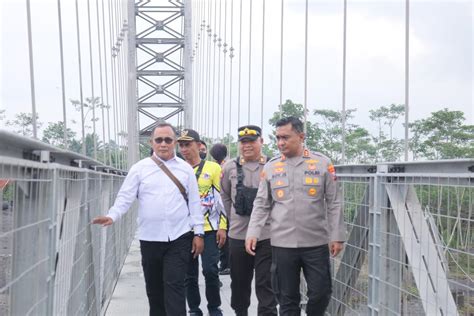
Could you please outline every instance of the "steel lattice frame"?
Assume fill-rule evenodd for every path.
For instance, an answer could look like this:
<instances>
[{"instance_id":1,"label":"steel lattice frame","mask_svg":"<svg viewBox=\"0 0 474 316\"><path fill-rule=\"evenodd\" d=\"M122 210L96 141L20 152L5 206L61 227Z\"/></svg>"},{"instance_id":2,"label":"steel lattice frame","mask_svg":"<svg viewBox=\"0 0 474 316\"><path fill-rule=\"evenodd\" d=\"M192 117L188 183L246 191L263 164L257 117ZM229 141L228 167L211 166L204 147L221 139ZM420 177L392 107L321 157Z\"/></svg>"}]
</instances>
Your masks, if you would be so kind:
<instances>
[{"instance_id":1,"label":"steel lattice frame","mask_svg":"<svg viewBox=\"0 0 474 316\"><path fill-rule=\"evenodd\" d=\"M182 1L164 0L140 1L135 3L136 33L135 39L136 45L136 76L137 82L136 87L139 137L147 137L158 123L178 116L178 125L189 127L192 115L191 108L191 67L186 64L191 61L191 47L190 43L191 39L190 26L191 12L186 0ZM184 111L184 119L180 119L179 114Z\"/></svg>"}]
</instances>

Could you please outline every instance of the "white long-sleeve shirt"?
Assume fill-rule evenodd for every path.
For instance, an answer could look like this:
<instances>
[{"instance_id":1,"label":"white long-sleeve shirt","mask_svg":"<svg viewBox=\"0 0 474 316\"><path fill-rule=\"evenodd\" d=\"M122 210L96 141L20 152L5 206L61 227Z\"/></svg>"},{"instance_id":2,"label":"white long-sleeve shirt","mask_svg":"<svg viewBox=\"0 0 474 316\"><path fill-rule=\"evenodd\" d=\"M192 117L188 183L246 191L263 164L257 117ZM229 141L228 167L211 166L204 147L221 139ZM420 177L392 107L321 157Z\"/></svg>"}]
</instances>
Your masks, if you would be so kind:
<instances>
[{"instance_id":1,"label":"white long-sleeve shirt","mask_svg":"<svg viewBox=\"0 0 474 316\"><path fill-rule=\"evenodd\" d=\"M108 212L108 216L112 218L115 223L126 212L137 197L139 202L138 215L138 239L149 241L172 241L193 229L195 234L203 233L204 218L202 211L196 178L192 167L182 159L175 157L167 161L163 161L168 168L184 186L187 192L189 203L187 204L175 183L162 171L152 159L148 157L132 166L121 187L113 206Z\"/></svg>"}]
</instances>

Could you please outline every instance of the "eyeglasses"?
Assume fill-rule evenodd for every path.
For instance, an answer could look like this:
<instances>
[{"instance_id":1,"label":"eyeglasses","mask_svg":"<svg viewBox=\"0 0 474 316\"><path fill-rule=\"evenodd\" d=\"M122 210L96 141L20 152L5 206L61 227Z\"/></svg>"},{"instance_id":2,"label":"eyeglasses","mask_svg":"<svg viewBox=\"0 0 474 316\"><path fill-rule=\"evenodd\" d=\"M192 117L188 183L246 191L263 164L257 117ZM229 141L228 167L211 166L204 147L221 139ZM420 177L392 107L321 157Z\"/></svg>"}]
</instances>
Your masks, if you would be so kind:
<instances>
[{"instance_id":1,"label":"eyeglasses","mask_svg":"<svg viewBox=\"0 0 474 316\"><path fill-rule=\"evenodd\" d=\"M258 135L258 132L257 131L252 129L247 129L246 127L246 129L239 131L238 134L239 136L254 135Z\"/></svg>"},{"instance_id":2,"label":"eyeglasses","mask_svg":"<svg viewBox=\"0 0 474 316\"><path fill-rule=\"evenodd\" d=\"M162 138L164 137L158 137L154 139L154 140L156 144L160 144L164 141L167 145L172 144L174 140L173 139L173 138L168 137Z\"/></svg>"}]
</instances>

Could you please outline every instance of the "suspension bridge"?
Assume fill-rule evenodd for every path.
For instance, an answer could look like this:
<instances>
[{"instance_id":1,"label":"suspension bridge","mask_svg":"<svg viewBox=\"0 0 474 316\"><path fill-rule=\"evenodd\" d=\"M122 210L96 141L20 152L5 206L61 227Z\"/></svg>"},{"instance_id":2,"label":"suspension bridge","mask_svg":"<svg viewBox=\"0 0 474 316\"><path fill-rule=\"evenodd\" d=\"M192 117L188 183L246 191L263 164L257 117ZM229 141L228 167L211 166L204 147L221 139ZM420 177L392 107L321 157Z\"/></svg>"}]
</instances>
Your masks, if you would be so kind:
<instances>
[{"instance_id":1,"label":"suspension bridge","mask_svg":"<svg viewBox=\"0 0 474 316\"><path fill-rule=\"evenodd\" d=\"M333 315L472 315L474 311L473 223L474 193L474 158L422 161L417 159L410 114L418 110L411 107L411 58L420 51L411 29L416 20L410 19L421 5L411 0L387 1L385 10L398 10L402 18L395 33L401 34L399 97L403 104L403 126L394 132L400 134L399 159L366 161L354 157L351 137L357 131L349 120L351 112L346 105L350 62L352 21L364 22L366 15L358 21L353 11L362 4L349 0L321 2L302 0L155 0L151 1L84 0L25 1L2 4L2 39L5 58L2 62L2 105L0 116L0 304L0 315L88 315L147 314L147 304L135 235L136 206L118 222L107 229L90 225L92 218L105 214L112 205L129 167L149 154L148 138L158 122L167 121L180 128L193 127L210 143L224 142L230 148L236 148L236 129L243 124L258 124L271 139L271 119L286 114L300 114L308 134L314 128L309 117L318 98L336 104L339 145L336 172L341 186L348 239L343 254L332 260L333 294L327 313ZM324 36L313 16L318 11L327 28L337 25L337 49L323 62L316 61L319 37L331 42L332 36ZM229 280L222 276L225 313L231 314ZM324 80L337 85L336 97L322 98L319 86L327 87ZM330 61L339 75L325 74L325 79L316 78ZM290 99L302 100L293 108L285 108ZM303 278L301 293L304 307L306 290ZM254 296L252 309L256 315L256 301Z\"/></svg>"}]
</instances>

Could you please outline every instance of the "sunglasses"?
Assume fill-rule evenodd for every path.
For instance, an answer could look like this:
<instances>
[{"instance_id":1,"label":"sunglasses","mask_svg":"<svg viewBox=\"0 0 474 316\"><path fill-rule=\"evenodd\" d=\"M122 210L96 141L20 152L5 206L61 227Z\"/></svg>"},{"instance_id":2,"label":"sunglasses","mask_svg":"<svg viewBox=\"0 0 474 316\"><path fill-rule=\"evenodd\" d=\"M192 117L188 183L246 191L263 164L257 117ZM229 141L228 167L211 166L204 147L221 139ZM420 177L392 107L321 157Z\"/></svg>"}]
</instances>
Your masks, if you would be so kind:
<instances>
[{"instance_id":1,"label":"sunglasses","mask_svg":"<svg viewBox=\"0 0 474 316\"><path fill-rule=\"evenodd\" d=\"M164 141L168 145L173 143L174 139L169 137L164 137L166 138L160 137L155 138L154 140L156 144L160 144Z\"/></svg>"}]
</instances>

